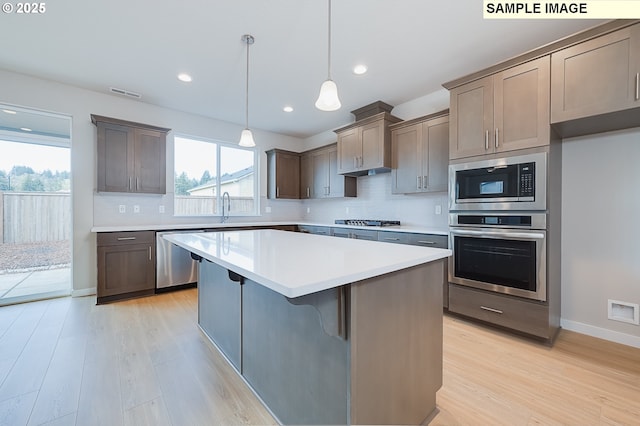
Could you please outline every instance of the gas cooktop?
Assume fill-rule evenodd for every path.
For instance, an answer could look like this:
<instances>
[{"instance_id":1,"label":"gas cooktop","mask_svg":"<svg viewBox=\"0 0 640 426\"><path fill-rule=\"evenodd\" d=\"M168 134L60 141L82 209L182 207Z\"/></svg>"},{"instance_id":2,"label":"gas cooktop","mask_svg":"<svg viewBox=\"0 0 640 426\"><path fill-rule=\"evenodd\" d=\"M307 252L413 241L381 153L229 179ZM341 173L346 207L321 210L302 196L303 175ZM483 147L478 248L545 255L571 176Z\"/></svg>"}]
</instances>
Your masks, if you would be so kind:
<instances>
[{"instance_id":1,"label":"gas cooktop","mask_svg":"<svg viewBox=\"0 0 640 426\"><path fill-rule=\"evenodd\" d=\"M339 224L355 226L379 226L377 227L386 226L399 226L401 221L378 220L356 219L336 219L334 224Z\"/></svg>"}]
</instances>

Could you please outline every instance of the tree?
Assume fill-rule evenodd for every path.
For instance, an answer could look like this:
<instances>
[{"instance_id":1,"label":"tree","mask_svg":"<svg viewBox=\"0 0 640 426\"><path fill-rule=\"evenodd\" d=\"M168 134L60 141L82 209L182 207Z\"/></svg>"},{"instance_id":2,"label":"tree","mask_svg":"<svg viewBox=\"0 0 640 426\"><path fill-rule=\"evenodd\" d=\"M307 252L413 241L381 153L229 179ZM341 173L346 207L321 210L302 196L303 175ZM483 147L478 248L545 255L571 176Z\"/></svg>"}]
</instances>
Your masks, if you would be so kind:
<instances>
[{"instance_id":1,"label":"tree","mask_svg":"<svg viewBox=\"0 0 640 426\"><path fill-rule=\"evenodd\" d=\"M20 176L25 174L29 174L30 175L35 173L33 169L30 167L26 166L22 166L14 165L10 172L10 175L16 176Z\"/></svg>"},{"instance_id":2,"label":"tree","mask_svg":"<svg viewBox=\"0 0 640 426\"><path fill-rule=\"evenodd\" d=\"M200 185L207 183L212 180L210 173L208 170L205 170L199 182Z\"/></svg>"},{"instance_id":3,"label":"tree","mask_svg":"<svg viewBox=\"0 0 640 426\"><path fill-rule=\"evenodd\" d=\"M32 177L34 176L28 174L22 183L21 188L22 191L35 192L43 192L45 189L44 184L39 176Z\"/></svg>"},{"instance_id":4,"label":"tree","mask_svg":"<svg viewBox=\"0 0 640 426\"><path fill-rule=\"evenodd\" d=\"M187 191L188 190L198 185L198 182L194 179L189 179L186 173L182 172L179 176L177 174L175 177L175 195L189 195Z\"/></svg>"}]
</instances>

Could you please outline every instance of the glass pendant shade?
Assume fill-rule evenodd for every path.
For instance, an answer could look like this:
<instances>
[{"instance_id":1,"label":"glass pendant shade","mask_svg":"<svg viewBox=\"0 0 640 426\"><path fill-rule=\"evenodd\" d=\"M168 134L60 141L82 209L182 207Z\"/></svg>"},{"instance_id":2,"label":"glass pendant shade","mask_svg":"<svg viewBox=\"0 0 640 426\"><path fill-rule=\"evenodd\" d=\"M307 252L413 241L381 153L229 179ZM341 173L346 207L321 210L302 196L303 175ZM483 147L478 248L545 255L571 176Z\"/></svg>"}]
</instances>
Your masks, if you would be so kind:
<instances>
[{"instance_id":1,"label":"glass pendant shade","mask_svg":"<svg viewBox=\"0 0 640 426\"><path fill-rule=\"evenodd\" d=\"M340 109L341 105L338 95L337 86L333 80L327 79L322 85L320 91L319 96L315 104L316 108L323 111L334 111Z\"/></svg>"},{"instance_id":2,"label":"glass pendant shade","mask_svg":"<svg viewBox=\"0 0 640 426\"><path fill-rule=\"evenodd\" d=\"M256 145L255 144L251 130L250 131L247 127L246 129L242 130L239 145L245 147L253 147Z\"/></svg>"}]
</instances>

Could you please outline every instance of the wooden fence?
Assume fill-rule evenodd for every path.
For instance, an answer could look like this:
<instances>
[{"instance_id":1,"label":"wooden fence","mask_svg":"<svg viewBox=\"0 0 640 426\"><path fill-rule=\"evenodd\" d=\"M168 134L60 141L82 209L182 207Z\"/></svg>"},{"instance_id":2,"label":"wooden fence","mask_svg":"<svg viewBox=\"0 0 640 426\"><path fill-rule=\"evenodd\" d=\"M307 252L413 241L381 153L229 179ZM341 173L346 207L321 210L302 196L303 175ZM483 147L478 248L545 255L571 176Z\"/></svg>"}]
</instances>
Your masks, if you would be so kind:
<instances>
[{"instance_id":1,"label":"wooden fence","mask_svg":"<svg viewBox=\"0 0 640 426\"><path fill-rule=\"evenodd\" d=\"M217 209L215 196L174 196L174 214L179 216L186 215L216 215L220 214ZM231 206L231 214L250 214L254 212L254 201L252 197L240 197L234 196L230 198Z\"/></svg>"},{"instance_id":2,"label":"wooden fence","mask_svg":"<svg viewBox=\"0 0 640 426\"><path fill-rule=\"evenodd\" d=\"M0 192L0 242L5 243L20 243L67 240L71 238L72 221L71 216L71 198L69 193L25 192Z\"/></svg>"}]
</instances>

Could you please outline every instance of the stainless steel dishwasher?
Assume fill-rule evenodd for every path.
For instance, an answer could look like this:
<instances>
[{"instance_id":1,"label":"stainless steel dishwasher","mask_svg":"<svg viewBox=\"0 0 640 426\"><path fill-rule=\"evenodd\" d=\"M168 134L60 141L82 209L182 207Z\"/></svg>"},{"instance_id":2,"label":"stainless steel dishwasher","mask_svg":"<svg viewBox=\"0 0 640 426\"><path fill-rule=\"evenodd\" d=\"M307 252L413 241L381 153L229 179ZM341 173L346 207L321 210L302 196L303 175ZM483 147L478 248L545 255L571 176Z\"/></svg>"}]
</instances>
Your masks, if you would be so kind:
<instances>
[{"instance_id":1,"label":"stainless steel dishwasher","mask_svg":"<svg viewBox=\"0 0 640 426\"><path fill-rule=\"evenodd\" d=\"M164 291L174 288L192 286L197 283L198 277L198 270L197 263L191 257L190 252L169 242L163 238L163 235L181 233L199 233L203 230L186 230L184 231L165 231L156 233L156 291Z\"/></svg>"}]
</instances>

